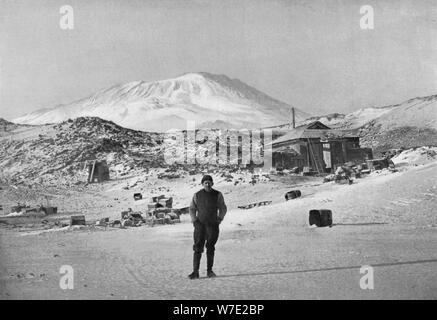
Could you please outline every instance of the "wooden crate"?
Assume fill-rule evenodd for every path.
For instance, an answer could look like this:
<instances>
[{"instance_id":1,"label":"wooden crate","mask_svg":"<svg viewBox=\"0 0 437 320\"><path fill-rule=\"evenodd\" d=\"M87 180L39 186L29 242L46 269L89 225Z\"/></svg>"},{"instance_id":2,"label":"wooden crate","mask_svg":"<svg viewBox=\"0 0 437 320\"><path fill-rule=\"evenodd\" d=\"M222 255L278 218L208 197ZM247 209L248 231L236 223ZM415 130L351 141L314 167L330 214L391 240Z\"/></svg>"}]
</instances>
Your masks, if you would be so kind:
<instances>
[{"instance_id":1,"label":"wooden crate","mask_svg":"<svg viewBox=\"0 0 437 320\"><path fill-rule=\"evenodd\" d=\"M162 205L164 207L168 208L172 208L173 198L171 197L169 198L164 198L160 199L158 203Z\"/></svg>"},{"instance_id":2,"label":"wooden crate","mask_svg":"<svg viewBox=\"0 0 437 320\"><path fill-rule=\"evenodd\" d=\"M44 211L46 215L56 214L57 212L57 207L44 207L43 206L42 211Z\"/></svg>"},{"instance_id":3,"label":"wooden crate","mask_svg":"<svg viewBox=\"0 0 437 320\"><path fill-rule=\"evenodd\" d=\"M162 195L158 196L153 196L152 198L152 202L157 202L162 199L165 198L165 195Z\"/></svg>"},{"instance_id":4,"label":"wooden crate","mask_svg":"<svg viewBox=\"0 0 437 320\"><path fill-rule=\"evenodd\" d=\"M71 216L70 219L70 226L77 225L86 225L85 215L77 215L75 216Z\"/></svg>"}]
</instances>

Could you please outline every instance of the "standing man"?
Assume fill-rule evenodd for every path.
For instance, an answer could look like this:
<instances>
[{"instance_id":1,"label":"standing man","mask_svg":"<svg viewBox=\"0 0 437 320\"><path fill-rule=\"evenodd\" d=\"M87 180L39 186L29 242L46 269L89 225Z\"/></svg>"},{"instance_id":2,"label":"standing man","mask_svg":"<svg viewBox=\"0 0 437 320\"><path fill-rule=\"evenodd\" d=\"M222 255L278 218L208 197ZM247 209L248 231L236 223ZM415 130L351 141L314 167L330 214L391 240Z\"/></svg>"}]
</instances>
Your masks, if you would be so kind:
<instances>
[{"instance_id":1,"label":"standing man","mask_svg":"<svg viewBox=\"0 0 437 320\"><path fill-rule=\"evenodd\" d=\"M190 207L190 214L192 222L194 226L194 243L193 248L194 252L193 257L193 271L189 276L190 279L194 279L199 278L199 270L201 258L205 245L207 250L207 276L212 278L216 276L212 269L214 260L215 245L218 239L219 233L219 225L223 219L227 211L227 208L222 193L212 188L213 184L213 178L209 175L204 175L201 181L202 187L204 188L194 194Z\"/></svg>"}]
</instances>

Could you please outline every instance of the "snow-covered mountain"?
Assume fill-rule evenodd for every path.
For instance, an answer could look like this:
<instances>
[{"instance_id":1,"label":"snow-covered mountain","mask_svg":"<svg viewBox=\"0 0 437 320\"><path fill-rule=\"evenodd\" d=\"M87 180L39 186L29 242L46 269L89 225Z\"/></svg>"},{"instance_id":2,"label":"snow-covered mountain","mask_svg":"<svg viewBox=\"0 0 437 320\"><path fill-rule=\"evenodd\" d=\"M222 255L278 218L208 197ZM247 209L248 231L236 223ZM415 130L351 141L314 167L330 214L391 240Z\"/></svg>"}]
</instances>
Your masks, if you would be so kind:
<instances>
[{"instance_id":1,"label":"snow-covered mountain","mask_svg":"<svg viewBox=\"0 0 437 320\"><path fill-rule=\"evenodd\" d=\"M346 115L338 114L334 114L308 119L305 121L311 121L318 120L332 128L343 129L356 129L356 133L361 137L361 145L367 147L372 147L375 156L391 148L410 148L424 146L437 146L437 95L413 98L398 104L379 107L375 107L363 108Z\"/></svg>"},{"instance_id":2,"label":"snow-covered mountain","mask_svg":"<svg viewBox=\"0 0 437 320\"><path fill-rule=\"evenodd\" d=\"M385 129L407 126L437 129L437 95L413 98L398 104L379 107L374 107L362 108L346 115L337 113L320 116L311 117L305 120L304 123L309 123L317 120L332 128L345 129L356 129L364 126L372 122L379 124Z\"/></svg>"},{"instance_id":3,"label":"snow-covered mountain","mask_svg":"<svg viewBox=\"0 0 437 320\"><path fill-rule=\"evenodd\" d=\"M391 148L407 148L423 146L437 146L437 94L431 96L414 98L395 106L389 111L382 114L359 128L359 133L362 145L374 148L374 153L382 152Z\"/></svg>"},{"instance_id":4,"label":"snow-covered mountain","mask_svg":"<svg viewBox=\"0 0 437 320\"><path fill-rule=\"evenodd\" d=\"M56 123L79 117L99 117L113 122L124 127L137 130L162 132L172 128L186 129L188 121L195 121L196 127L201 128L245 128L250 129L276 125L291 118L291 106L275 99L244 83L237 79L231 79L224 75L216 75L203 72L199 73L188 73L173 79L151 82L138 81L116 86L100 91L89 97L69 104L36 111L13 120L14 123L29 124L37 124ZM297 122L301 121L311 115L295 108Z\"/></svg>"},{"instance_id":5,"label":"snow-covered mountain","mask_svg":"<svg viewBox=\"0 0 437 320\"><path fill-rule=\"evenodd\" d=\"M395 109L400 105L390 105L388 106L378 107L374 107L362 108L348 114L334 113L321 116L317 116L311 117L305 120L304 123L309 123L315 121L319 121L332 128L341 129L353 129L358 128L373 120L374 120L391 111Z\"/></svg>"},{"instance_id":6,"label":"snow-covered mountain","mask_svg":"<svg viewBox=\"0 0 437 320\"><path fill-rule=\"evenodd\" d=\"M353 112L348 114L344 114L336 113L320 116L312 117L305 120L305 123L309 123L317 120L332 128L345 129L358 128L392 110L396 107L392 106L388 106L386 107L374 107L362 108Z\"/></svg>"},{"instance_id":7,"label":"snow-covered mountain","mask_svg":"<svg viewBox=\"0 0 437 320\"><path fill-rule=\"evenodd\" d=\"M382 129L391 129L395 127L403 127L407 126L411 127L426 128L437 130L437 95L431 95L433 96L420 97L414 98L397 105L390 110L390 112L386 112L382 114L375 120L376 124L382 125Z\"/></svg>"}]
</instances>

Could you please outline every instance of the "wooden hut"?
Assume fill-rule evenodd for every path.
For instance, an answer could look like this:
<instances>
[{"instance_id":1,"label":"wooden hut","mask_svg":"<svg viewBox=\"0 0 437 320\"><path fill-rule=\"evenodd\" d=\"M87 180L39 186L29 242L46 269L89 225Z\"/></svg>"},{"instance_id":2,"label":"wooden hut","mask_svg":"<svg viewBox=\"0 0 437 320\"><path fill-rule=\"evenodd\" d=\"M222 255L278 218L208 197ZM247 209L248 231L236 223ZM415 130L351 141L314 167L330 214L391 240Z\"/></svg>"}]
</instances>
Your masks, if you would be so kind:
<instances>
[{"instance_id":1,"label":"wooden hut","mask_svg":"<svg viewBox=\"0 0 437 320\"><path fill-rule=\"evenodd\" d=\"M88 171L88 183L93 183L97 180L99 183L110 179L109 170L106 160L96 161L98 160L94 160L92 161L87 163Z\"/></svg>"},{"instance_id":2,"label":"wooden hut","mask_svg":"<svg viewBox=\"0 0 437 320\"><path fill-rule=\"evenodd\" d=\"M359 137L351 131L332 129L318 121L311 123L297 127L293 129L281 132L272 142L272 154L273 167L280 167L285 169L309 167L314 171L320 172L332 172L337 166L347 162L360 163L373 158L371 148L360 148L359 141Z\"/></svg>"}]
</instances>

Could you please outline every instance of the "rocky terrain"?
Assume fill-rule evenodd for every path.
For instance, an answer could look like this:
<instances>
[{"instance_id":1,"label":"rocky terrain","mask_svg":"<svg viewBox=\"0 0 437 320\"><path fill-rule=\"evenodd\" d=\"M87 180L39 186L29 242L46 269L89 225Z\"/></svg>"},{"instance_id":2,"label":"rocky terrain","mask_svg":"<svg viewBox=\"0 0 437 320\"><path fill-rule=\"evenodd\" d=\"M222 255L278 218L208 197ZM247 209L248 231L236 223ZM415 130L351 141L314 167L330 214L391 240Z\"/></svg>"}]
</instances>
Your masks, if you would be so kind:
<instances>
[{"instance_id":1,"label":"rocky terrain","mask_svg":"<svg viewBox=\"0 0 437 320\"><path fill-rule=\"evenodd\" d=\"M9 132L16 129L20 127L20 125L13 123L2 118L0 118L0 136L8 135L8 131Z\"/></svg>"},{"instance_id":2,"label":"rocky terrain","mask_svg":"<svg viewBox=\"0 0 437 320\"><path fill-rule=\"evenodd\" d=\"M81 117L56 124L34 125L17 124L1 119L0 124L0 164L1 170L0 177L2 182L31 184L35 183L72 185L86 181L87 173L85 169L86 161L97 159L107 161L113 178L146 172L151 168L167 168L172 164L165 160L170 156L183 163L183 139L168 139L172 134L145 132L124 128L112 122L95 117ZM396 148L412 148L437 145L437 121L436 117L437 95L433 96L411 99L401 104L379 108L363 109L348 115L335 114L319 118L310 118L306 121L322 120L333 128L352 130L361 138L361 146L373 148L375 157L389 149ZM187 157L194 158L194 152L203 158L205 165L200 167L206 169L215 155L215 131L206 130L196 132L196 149L189 149ZM287 129L288 123L274 128ZM232 140L230 144L236 147L237 140ZM220 153L220 159L226 158L226 154ZM254 144L255 150L259 150L260 145ZM220 139L221 146L226 142ZM220 150L226 150L223 146Z\"/></svg>"},{"instance_id":3,"label":"rocky terrain","mask_svg":"<svg viewBox=\"0 0 437 320\"><path fill-rule=\"evenodd\" d=\"M163 137L159 134L137 131L123 128L111 122L96 118L78 118L57 124L37 126L25 126L21 125L1 136L0 153L1 180L5 183L41 183L49 185L62 183L69 185L81 182L86 182L87 172L85 168L86 161L97 159L106 159L111 169L112 177L122 176L137 170L162 166L164 160L160 146Z\"/></svg>"},{"instance_id":4,"label":"rocky terrain","mask_svg":"<svg viewBox=\"0 0 437 320\"><path fill-rule=\"evenodd\" d=\"M225 136L226 130L197 130L187 149L187 157L193 160L186 165L182 165L185 161L185 156L184 137L185 133L181 131L166 134L138 131L121 127L112 122L95 117L82 117L68 120L58 124L36 125L14 125L6 131L0 131L0 166L2 170L0 174L0 183L33 185L35 184L72 186L86 183L88 172L85 164L92 160L106 160L110 170L111 180L134 175L138 176L147 173L151 170L157 176L169 178L180 175L175 168L179 166L185 175L193 168L197 174L205 170L218 170L217 161L223 164L229 160L235 164L237 153L233 152L229 159L227 155L226 140ZM259 138L252 141L253 154L259 155L261 146ZM231 138L230 143L232 148L237 151L238 139ZM220 137L219 142L219 153L216 157L216 137ZM231 137L236 137L236 131L230 131ZM230 167L222 164L221 168L225 171ZM247 135L243 135L245 139L249 139ZM196 157L197 163L193 163Z\"/></svg>"},{"instance_id":5,"label":"rocky terrain","mask_svg":"<svg viewBox=\"0 0 437 320\"><path fill-rule=\"evenodd\" d=\"M423 146L437 146L437 94L433 96L411 99L395 107L389 112L383 114L358 128L358 130L363 146L374 148L374 153L379 154L386 150L393 148L411 148Z\"/></svg>"}]
</instances>

